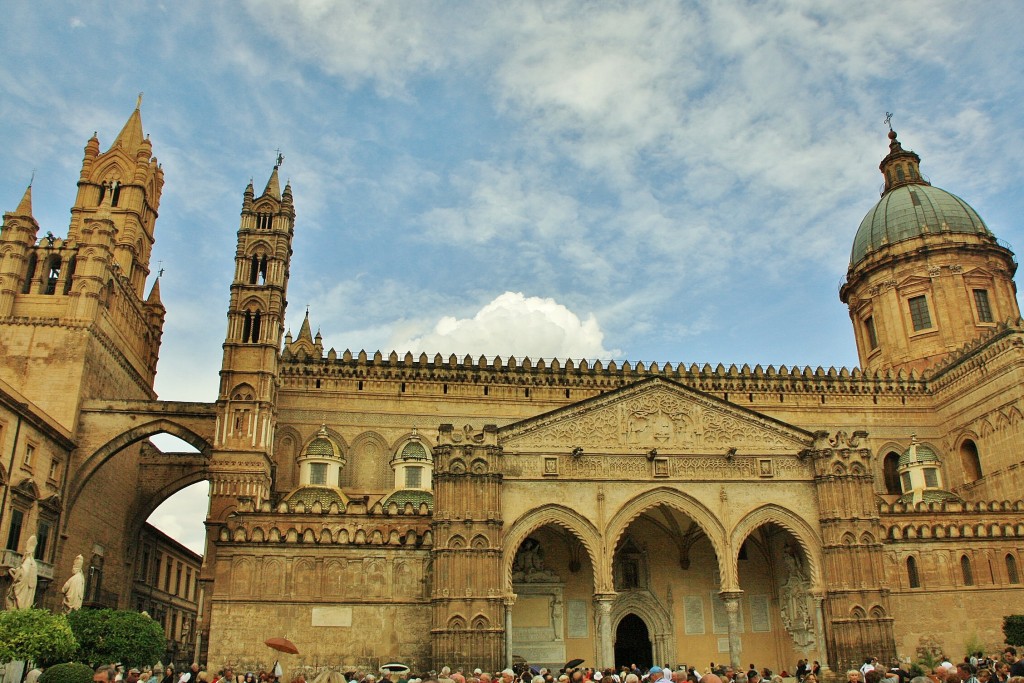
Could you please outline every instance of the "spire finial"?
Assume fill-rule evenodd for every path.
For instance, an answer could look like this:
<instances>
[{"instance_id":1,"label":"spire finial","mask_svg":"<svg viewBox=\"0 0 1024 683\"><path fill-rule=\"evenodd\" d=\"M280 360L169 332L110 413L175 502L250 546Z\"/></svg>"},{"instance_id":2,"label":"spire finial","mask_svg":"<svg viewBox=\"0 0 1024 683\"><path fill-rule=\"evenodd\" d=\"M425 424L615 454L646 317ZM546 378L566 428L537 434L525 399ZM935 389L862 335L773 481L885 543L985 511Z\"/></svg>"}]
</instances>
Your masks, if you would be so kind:
<instances>
[{"instance_id":1,"label":"spire finial","mask_svg":"<svg viewBox=\"0 0 1024 683\"><path fill-rule=\"evenodd\" d=\"M277 152L276 163L274 168L276 169L280 167L283 163L284 157L279 147L276 151Z\"/></svg>"},{"instance_id":2,"label":"spire finial","mask_svg":"<svg viewBox=\"0 0 1024 683\"><path fill-rule=\"evenodd\" d=\"M162 277L164 273L165 269L162 266L162 260L158 261L158 278Z\"/></svg>"},{"instance_id":3,"label":"spire finial","mask_svg":"<svg viewBox=\"0 0 1024 683\"><path fill-rule=\"evenodd\" d=\"M891 121L894 114L890 112L886 112L886 116L885 117L884 122L892 133L893 129Z\"/></svg>"},{"instance_id":4,"label":"spire finial","mask_svg":"<svg viewBox=\"0 0 1024 683\"><path fill-rule=\"evenodd\" d=\"M137 99L136 109L140 109L141 107L143 97L143 93L141 90L138 94Z\"/></svg>"},{"instance_id":5,"label":"spire finial","mask_svg":"<svg viewBox=\"0 0 1024 683\"><path fill-rule=\"evenodd\" d=\"M33 186L34 182L34 178L36 171L37 170L33 169L30 177L30 181L28 185L29 189Z\"/></svg>"}]
</instances>

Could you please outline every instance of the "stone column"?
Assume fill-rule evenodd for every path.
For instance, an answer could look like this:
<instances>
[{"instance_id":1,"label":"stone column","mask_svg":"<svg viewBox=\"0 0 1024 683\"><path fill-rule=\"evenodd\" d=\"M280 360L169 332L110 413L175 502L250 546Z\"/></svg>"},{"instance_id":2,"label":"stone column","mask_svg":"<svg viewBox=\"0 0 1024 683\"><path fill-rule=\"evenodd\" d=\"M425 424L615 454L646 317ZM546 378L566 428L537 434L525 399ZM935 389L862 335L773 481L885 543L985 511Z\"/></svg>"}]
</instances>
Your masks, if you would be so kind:
<instances>
[{"instance_id":1,"label":"stone column","mask_svg":"<svg viewBox=\"0 0 1024 683\"><path fill-rule=\"evenodd\" d=\"M741 652L739 616L741 591L722 591L719 595L723 601L727 615L728 623L729 656L730 664L735 671L742 671L741 664Z\"/></svg>"},{"instance_id":2,"label":"stone column","mask_svg":"<svg viewBox=\"0 0 1024 683\"><path fill-rule=\"evenodd\" d=\"M511 640L512 640L512 624L513 608L516 598L514 594L504 598L504 617L505 639L505 664L506 668L512 668L513 662L513 656Z\"/></svg>"},{"instance_id":3,"label":"stone column","mask_svg":"<svg viewBox=\"0 0 1024 683\"><path fill-rule=\"evenodd\" d=\"M817 647L820 659L819 661L822 671L829 671L828 654L824 631L824 613L823 608L824 596L815 594L813 597L815 604L815 636L817 643Z\"/></svg>"},{"instance_id":4,"label":"stone column","mask_svg":"<svg viewBox=\"0 0 1024 683\"><path fill-rule=\"evenodd\" d=\"M615 598L615 594L594 594L595 615L597 624L595 655L596 659L595 668L602 669L614 666L614 640L612 636L610 615L612 602Z\"/></svg>"}]
</instances>

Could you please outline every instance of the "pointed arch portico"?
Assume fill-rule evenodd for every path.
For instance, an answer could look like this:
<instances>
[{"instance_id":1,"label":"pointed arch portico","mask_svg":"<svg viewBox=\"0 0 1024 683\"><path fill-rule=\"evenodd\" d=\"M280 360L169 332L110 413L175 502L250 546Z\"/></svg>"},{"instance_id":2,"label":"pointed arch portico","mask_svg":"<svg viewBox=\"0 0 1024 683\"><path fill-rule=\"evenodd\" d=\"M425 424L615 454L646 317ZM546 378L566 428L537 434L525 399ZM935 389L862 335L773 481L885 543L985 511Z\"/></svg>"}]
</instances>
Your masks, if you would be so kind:
<instances>
[{"instance_id":1,"label":"pointed arch portico","mask_svg":"<svg viewBox=\"0 0 1024 683\"><path fill-rule=\"evenodd\" d=\"M594 571L595 587L611 584L610 570L601 559L601 533L592 522L575 510L558 504L549 504L525 513L511 525L504 537L502 567L505 592L509 595L513 594L512 579L513 565L516 554L523 541L533 532L546 525L556 525L575 536L586 550Z\"/></svg>"},{"instance_id":2,"label":"pointed arch portico","mask_svg":"<svg viewBox=\"0 0 1024 683\"><path fill-rule=\"evenodd\" d=\"M606 540L604 562L610 567L614 559L615 548L631 523L646 511L659 506L667 506L689 516L700 528L708 538L715 553L724 590L738 590L738 582L735 575L735 567L727 560L733 555L728 551L728 535L720 520L706 505L691 495L679 490L665 486L644 492L631 499L618 510L607 525L605 536Z\"/></svg>"},{"instance_id":3,"label":"pointed arch portico","mask_svg":"<svg viewBox=\"0 0 1024 683\"><path fill-rule=\"evenodd\" d=\"M808 562L808 571L813 591L819 595L824 589L821 570L821 554L822 542L819 534L806 520L790 510L777 504L770 503L761 506L746 514L734 527L730 535L731 554L729 561L735 572L739 552L745 540L760 527L766 524L773 523L789 532L798 543Z\"/></svg>"}]
</instances>

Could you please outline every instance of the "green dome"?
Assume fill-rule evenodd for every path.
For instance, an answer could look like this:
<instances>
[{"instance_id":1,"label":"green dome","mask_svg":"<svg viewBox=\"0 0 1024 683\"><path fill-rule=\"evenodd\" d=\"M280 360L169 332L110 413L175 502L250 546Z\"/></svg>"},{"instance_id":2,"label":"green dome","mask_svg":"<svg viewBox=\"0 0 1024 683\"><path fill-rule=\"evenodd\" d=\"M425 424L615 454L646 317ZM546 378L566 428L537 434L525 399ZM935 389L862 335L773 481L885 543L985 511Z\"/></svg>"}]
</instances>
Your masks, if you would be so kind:
<instances>
[{"instance_id":1,"label":"green dome","mask_svg":"<svg viewBox=\"0 0 1024 683\"><path fill-rule=\"evenodd\" d=\"M414 509L418 509L421 503L427 503L428 509L433 510L434 497L432 491L420 490L397 490L382 501L382 505L385 509L389 504L393 502L397 504L399 509L403 509L406 503L412 503Z\"/></svg>"},{"instance_id":2,"label":"green dome","mask_svg":"<svg viewBox=\"0 0 1024 683\"><path fill-rule=\"evenodd\" d=\"M903 467L915 463L926 463L930 462L939 463L939 457L930 446L915 442L901 454L898 463L898 467Z\"/></svg>"},{"instance_id":3,"label":"green dome","mask_svg":"<svg viewBox=\"0 0 1024 683\"><path fill-rule=\"evenodd\" d=\"M325 512L333 502L338 503L340 511L344 511L347 502L340 492L330 487L310 485L300 488L292 493L287 500L290 508L294 509L298 502L302 502L308 510L314 502L320 502Z\"/></svg>"},{"instance_id":4,"label":"green dome","mask_svg":"<svg viewBox=\"0 0 1024 683\"><path fill-rule=\"evenodd\" d=\"M308 457L335 457L336 453L332 443L329 439L319 436L312 441L306 449L305 454Z\"/></svg>"},{"instance_id":5,"label":"green dome","mask_svg":"<svg viewBox=\"0 0 1024 683\"><path fill-rule=\"evenodd\" d=\"M423 445L415 441L412 441L405 445L401 453L401 459L422 460L427 460L428 456L427 452Z\"/></svg>"},{"instance_id":6,"label":"green dome","mask_svg":"<svg viewBox=\"0 0 1024 683\"><path fill-rule=\"evenodd\" d=\"M992 235L975 210L959 197L931 185L914 183L897 187L885 194L863 219L854 240L851 256L851 267L859 263L871 252L883 246L927 234L952 233Z\"/></svg>"},{"instance_id":7,"label":"green dome","mask_svg":"<svg viewBox=\"0 0 1024 683\"><path fill-rule=\"evenodd\" d=\"M955 494L947 491L935 489L922 491L922 502L926 503L939 502L946 502L950 501L957 502L963 502L961 498ZM913 492L909 492L904 494L899 498L898 502L906 504L913 504Z\"/></svg>"}]
</instances>

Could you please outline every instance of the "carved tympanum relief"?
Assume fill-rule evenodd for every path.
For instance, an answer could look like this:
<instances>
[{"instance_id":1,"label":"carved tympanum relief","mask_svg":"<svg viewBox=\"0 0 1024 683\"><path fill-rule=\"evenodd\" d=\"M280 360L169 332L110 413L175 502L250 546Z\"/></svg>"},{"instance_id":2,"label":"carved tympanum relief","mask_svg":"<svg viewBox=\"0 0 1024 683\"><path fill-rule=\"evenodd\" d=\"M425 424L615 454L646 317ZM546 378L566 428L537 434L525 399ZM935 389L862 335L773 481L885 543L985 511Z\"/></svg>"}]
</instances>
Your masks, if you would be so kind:
<instances>
[{"instance_id":1,"label":"carved tympanum relief","mask_svg":"<svg viewBox=\"0 0 1024 683\"><path fill-rule=\"evenodd\" d=\"M503 428L500 440L505 448L516 449L580 447L586 452L588 448L665 449L670 451L711 452L733 448L759 452L796 452L807 446L810 439L799 432L752 413L722 403L702 394L665 382L657 382L614 396L558 411L550 415Z\"/></svg>"}]
</instances>

